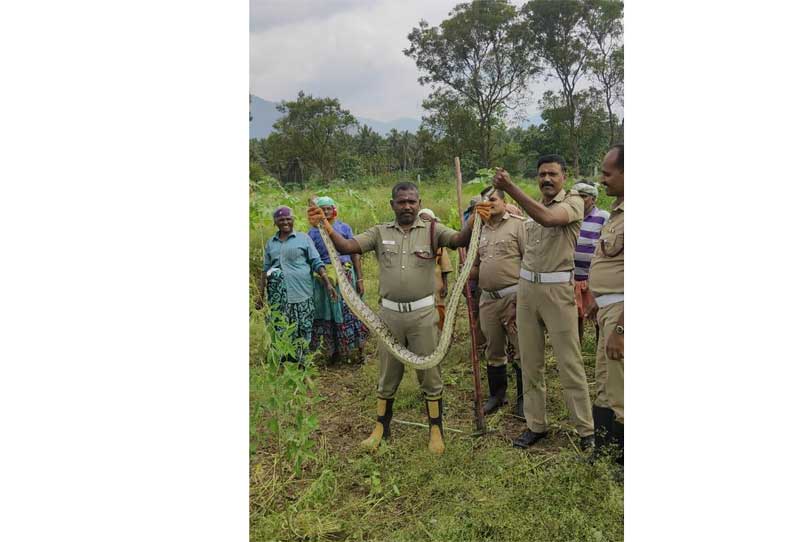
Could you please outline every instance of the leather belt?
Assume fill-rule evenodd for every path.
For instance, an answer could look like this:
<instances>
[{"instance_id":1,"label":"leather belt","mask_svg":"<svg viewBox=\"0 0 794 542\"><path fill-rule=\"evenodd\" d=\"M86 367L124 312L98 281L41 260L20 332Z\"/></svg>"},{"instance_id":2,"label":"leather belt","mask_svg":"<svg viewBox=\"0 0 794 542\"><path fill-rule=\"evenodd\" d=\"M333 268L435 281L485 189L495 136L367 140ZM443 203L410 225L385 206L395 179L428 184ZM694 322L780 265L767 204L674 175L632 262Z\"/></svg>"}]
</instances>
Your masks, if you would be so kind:
<instances>
[{"instance_id":1,"label":"leather belt","mask_svg":"<svg viewBox=\"0 0 794 542\"><path fill-rule=\"evenodd\" d=\"M600 308L616 303L624 301L624 294L605 294L600 296L596 296L595 299L597 306Z\"/></svg>"},{"instance_id":2,"label":"leather belt","mask_svg":"<svg viewBox=\"0 0 794 542\"><path fill-rule=\"evenodd\" d=\"M390 310L403 313L415 311L419 309L434 305L435 303L435 299L433 294L432 294L424 298L410 302L394 302L385 298L380 299L382 306Z\"/></svg>"},{"instance_id":3,"label":"leather belt","mask_svg":"<svg viewBox=\"0 0 794 542\"><path fill-rule=\"evenodd\" d=\"M518 283L513 285L496 291L481 290L482 293L487 295L490 299L500 299L507 295L518 291Z\"/></svg>"},{"instance_id":4,"label":"leather belt","mask_svg":"<svg viewBox=\"0 0 794 542\"><path fill-rule=\"evenodd\" d=\"M572 277L572 271L544 273L539 273L522 269L520 271L520 277L532 283L561 283L570 282Z\"/></svg>"}]
</instances>

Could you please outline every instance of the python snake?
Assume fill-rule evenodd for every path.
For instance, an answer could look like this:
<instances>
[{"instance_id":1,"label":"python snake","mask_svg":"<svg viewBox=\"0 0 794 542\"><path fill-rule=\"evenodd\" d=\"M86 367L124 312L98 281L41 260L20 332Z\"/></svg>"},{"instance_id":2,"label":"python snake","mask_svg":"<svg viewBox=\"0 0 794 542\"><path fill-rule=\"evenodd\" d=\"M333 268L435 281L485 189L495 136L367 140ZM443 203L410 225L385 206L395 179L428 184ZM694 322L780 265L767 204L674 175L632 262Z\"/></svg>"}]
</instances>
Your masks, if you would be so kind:
<instances>
[{"instance_id":1,"label":"python snake","mask_svg":"<svg viewBox=\"0 0 794 542\"><path fill-rule=\"evenodd\" d=\"M429 369L440 363L448 351L451 342L459 301L478 251L482 222L481 218L475 211L473 225L466 259L455 283L447 303L446 317L438 344L431 354L423 356L413 353L395 339L384 322L359 296L350 282L344 279L346 275L332 240L322 224L318 225L318 230L328 252L333 267L340 278L338 282L343 299L351 310L380 340L390 353L405 365L417 369Z\"/></svg>"}]
</instances>

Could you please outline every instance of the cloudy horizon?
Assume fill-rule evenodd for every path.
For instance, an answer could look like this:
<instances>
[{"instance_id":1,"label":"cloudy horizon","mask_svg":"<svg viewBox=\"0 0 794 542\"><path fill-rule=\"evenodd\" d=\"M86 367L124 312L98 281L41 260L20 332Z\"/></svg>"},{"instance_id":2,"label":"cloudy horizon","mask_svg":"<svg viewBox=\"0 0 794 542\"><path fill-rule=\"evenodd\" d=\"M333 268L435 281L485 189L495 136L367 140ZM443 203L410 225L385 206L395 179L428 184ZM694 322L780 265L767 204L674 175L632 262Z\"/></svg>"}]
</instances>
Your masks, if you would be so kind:
<instances>
[{"instance_id":1,"label":"cloudy horizon","mask_svg":"<svg viewBox=\"0 0 794 542\"><path fill-rule=\"evenodd\" d=\"M407 0L398 2L391 0L306 0L300 1L278 0L250 0L250 92L266 101L294 100L300 90L317 97L338 97L342 106L356 116L387 122L402 118L422 119L422 101L431 93L431 87L418 84L419 72L414 61L401 52L409 46L408 34L423 18L432 26L438 26L461 0ZM545 90L560 88L555 82L540 78L530 84L531 93L523 112L523 117L533 117L539 114L537 102Z\"/></svg>"}]
</instances>

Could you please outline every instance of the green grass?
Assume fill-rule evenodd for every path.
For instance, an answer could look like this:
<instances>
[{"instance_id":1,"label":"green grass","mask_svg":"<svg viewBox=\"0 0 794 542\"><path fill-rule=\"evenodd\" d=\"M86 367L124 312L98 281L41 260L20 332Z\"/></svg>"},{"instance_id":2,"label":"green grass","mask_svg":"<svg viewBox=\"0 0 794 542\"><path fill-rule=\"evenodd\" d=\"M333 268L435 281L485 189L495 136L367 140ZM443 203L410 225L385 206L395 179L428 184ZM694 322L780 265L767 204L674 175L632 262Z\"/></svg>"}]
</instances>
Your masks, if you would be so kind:
<instances>
[{"instance_id":1,"label":"green grass","mask_svg":"<svg viewBox=\"0 0 794 542\"><path fill-rule=\"evenodd\" d=\"M427 423L415 373L407 369L395 402L391 441L375 454L361 453L356 445L369 435L375 416L376 357L374 340L368 340L364 365L318 366L316 389L322 400L312 408L320 423L314 434L316 456L297 477L271 441L266 440L251 452L250 540L493 541L614 541L623 539L623 487L614 482L608 464L587 465L574 445L578 441L562 401L554 356L547 347L547 378L550 436L528 452L514 449L509 442L523 430L524 423L503 409L485 419L489 430L485 436L473 436L473 388L466 308L460 307L453 344L443 363L446 453L438 459L427 452L427 429L397 422ZM288 194L297 215L296 229L305 231L305 202L311 193L328 194L338 200L341 218L357 232L392 217L388 202L393 179L383 179L352 187L333 187L329 190L303 191ZM253 197L251 241L252 274L256 275L257 257L261 263L261 241L274 234L269 212L290 200L275 187L264 187ZM421 183L422 201L452 227L456 227L457 205L453 182ZM363 259L367 287L366 301L373 307L377 302L377 264L370 254ZM592 393L595 344L592 327L587 328L583 354ZM465 201L481 190L479 186L465 186ZM511 374L508 394L512 408L516 388ZM522 181L521 186L537 197L537 187ZM601 195L598 206L608 208L608 200ZM482 390L487 390L482 367Z\"/></svg>"}]
</instances>

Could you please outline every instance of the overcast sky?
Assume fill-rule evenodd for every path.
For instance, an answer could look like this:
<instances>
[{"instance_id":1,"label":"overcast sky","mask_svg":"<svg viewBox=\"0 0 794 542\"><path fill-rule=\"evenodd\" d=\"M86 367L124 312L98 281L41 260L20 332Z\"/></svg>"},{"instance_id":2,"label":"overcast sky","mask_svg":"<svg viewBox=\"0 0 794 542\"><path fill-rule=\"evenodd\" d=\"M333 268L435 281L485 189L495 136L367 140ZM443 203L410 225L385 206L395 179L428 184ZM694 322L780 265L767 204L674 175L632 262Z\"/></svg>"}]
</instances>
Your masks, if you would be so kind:
<instances>
[{"instance_id":1,"label":"overcast sky","mask_svg":"<svg viewBox=\"0 0 794 542\"><path fill-rule=\"evenodd\" d=\"M388 121L403 117L422 118L421 104L431 90L417 82L419 73L413 60L401 52L410 45L406 36L423 18L436 27L461 0L250 0L250 87L252 94L271 101L295 98L300 89L317 97L335 97L356 116ZM554 84L540 81L533 84L533 95L529 101L527 116L534 116L541 93Z\"/></svg>"}]
</instances>

